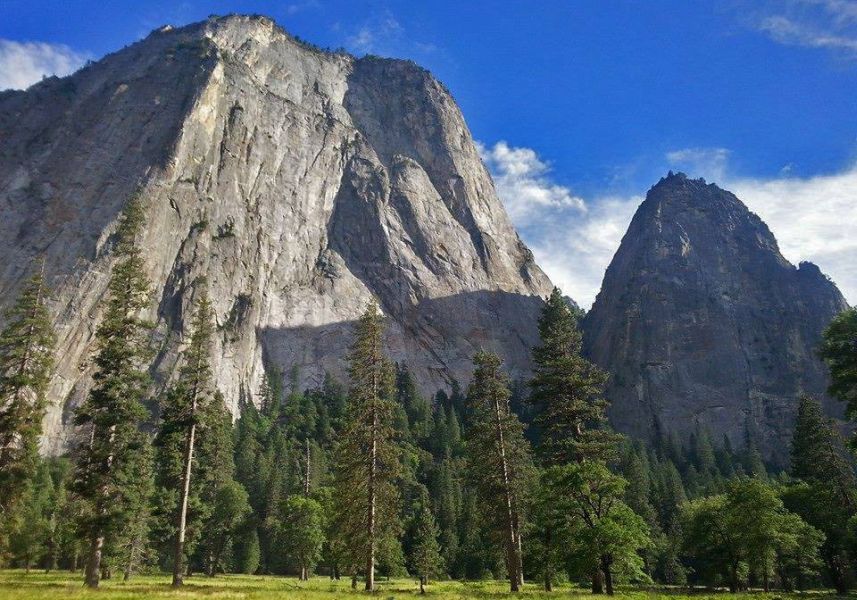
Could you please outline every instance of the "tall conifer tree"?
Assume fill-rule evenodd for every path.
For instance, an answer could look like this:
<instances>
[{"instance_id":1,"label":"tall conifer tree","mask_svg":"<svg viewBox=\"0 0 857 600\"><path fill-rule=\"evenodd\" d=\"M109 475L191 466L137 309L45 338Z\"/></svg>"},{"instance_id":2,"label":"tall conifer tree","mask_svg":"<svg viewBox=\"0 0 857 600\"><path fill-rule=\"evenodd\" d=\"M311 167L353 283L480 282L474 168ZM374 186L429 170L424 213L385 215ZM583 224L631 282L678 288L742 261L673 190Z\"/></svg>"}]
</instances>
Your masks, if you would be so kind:
<instances>
[{"instance_id":1,"label":"tall conifer tree","mask_svg":"<svg viewBox=\"0 0 857 600\"><path fill-rule=\"evenodd\" d=\"M88 428L88 439L79 448L74 488L89 507L81 525L89 544L85 576L86 586L98 587L106 535L113 534L123 521L125 504L116 500L121 497L121 475L147 442L146 436L140 430L140 424L148 416L143 404L149 381L146 365L149 354L148 339L152 326L140 316L150 303L149 282L145 273L143 255L136 240L145 219L141 200L135 196L128 204L122 216L115 250L116 260L110 278L105 315L96 333L98 349L95 359L94 384L88 396L75 413L75 425Z\"/></svg>"},{"instance_id":2,"label":"tall conifer tree","mask_svg":"<svg viewBox=\"0 0 857 600\"><path fill-rule=\"evenodd\" d=\"M50 318L45 302L47 294L42 265L27 282L13 306L6 314L7 325L0 335L0 488L3 492L0 502L0 522L8 526L12 521L12 514L24 490L26 480L34 476L38 462L38 441L46 405L46 393L53 361L55 337ZM4 526L0 524L0 548L3 548Z\"/></svg>"},{"instance_id":3,"label":"tall conifer tree","mask_svg":"<svg viewBox=\"0 0 857 600\"><path fill-rule=\"evenodd\" d=\"M213 385L210 361L212 339L214 327L211 305L203 285L190 326L191 330L189 342L182 355L183 363L177 380L167 395L167 400L162 417L162 424L158 442L164 462L169 463L172 479L177 491L177 500L173 549L173 573L172 586L177 587L182 586L185 566L188 508L192 495L194 467L198 462L197 451L198 436L207 434L213 428L206 421L219 399ZM172 460L165 460L171 455Z\"/></svg>"},{"instance_id":4,"label":"tall conifer tree","mask_svg":"<svg viewBox=\"0 0 857 600\"><path fill-rule=\"evenodd\" d=\"M349 359L351 385L343 428L336 453L335 483L338 517L337 521L349 548L347 554L358 564L362 562L365 573L365 588L370 591L374 589L374 573L379 541L386 536L396 536L400 527L398 520L399 495L396 484L400 471L400 453L395 442L394 366L383 352L383 319L374 301L357 322Z\"/></svg>"},{"instance_id":5,"label":"tall conifer tree","mask_svg":"<svg viewBox=\"0 0 857 600\"><path fill-rule=\"evenodd\" d=\"M481 351L474 356L475 371L466 398L470 419L465 438L468 468L472 483L476 489L483 512L493 531L501 539L504 550L511 591L518 592L523 582L522 553L523 508L532 475L532 466L528 445L523 434L523 425L510 409L509 377L501 370L501 360L494 354Z\"/></svg>"}]
</instances>

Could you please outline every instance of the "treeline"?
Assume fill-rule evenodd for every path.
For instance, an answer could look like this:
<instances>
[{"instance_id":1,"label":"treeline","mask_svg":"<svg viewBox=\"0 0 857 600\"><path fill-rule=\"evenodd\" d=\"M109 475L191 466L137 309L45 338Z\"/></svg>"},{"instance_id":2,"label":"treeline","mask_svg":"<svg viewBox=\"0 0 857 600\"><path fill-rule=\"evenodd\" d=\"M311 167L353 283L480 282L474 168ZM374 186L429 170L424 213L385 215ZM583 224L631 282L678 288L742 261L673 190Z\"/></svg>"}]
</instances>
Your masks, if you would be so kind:
<instances>
[{"instance_id":1,"label":"treeline","mask_svg":"<svg viewBox=\"0 0 857 600\"><path fill-rule=\"evenodd\" d=\"M67 457L40 459L38 443L55 343L41 269L29 281L8 316L0 341L0 558L15 567L83 570L86 585L150 570L172 572L175 587L189 574L252 573L345 577L371 591L375 576L416 576L423 588L430 579L507 578L512 592L531 579L550 591L556 582L572 581L612 595L617 583L801 589L825 585L844 593L853 585L857 555L856 486L852 462L835 429L812 398L801 399L787 473L767 473L751 431L739 449L699 428L686 441L664 432L647 444L622 438L606 426L605 374L582 356L577 317L557 289L546 301L539 322L540 345L533 350L534 373L528 382L511 382L496 354L477 352L470 384L425 398L406 365L390 362L383 345L384 319L373 303L355 325L347 386L329 375L316 387L301 390L299 373L270 370L254 402L247 402L234 424L213 381L210 358L216 328L204 278L189 283L193 300L178 374L159 398L150 398L151 324L141 317L151 306L142 253L136 239L145 215L138 199L125 210L113 249L115 258L104 315L98 328L92 389L73 417L81 440ZM823 351L835 382L831 391L856 409L857 312L840 315L827 331Z\"/></svg>"}]
</instances>

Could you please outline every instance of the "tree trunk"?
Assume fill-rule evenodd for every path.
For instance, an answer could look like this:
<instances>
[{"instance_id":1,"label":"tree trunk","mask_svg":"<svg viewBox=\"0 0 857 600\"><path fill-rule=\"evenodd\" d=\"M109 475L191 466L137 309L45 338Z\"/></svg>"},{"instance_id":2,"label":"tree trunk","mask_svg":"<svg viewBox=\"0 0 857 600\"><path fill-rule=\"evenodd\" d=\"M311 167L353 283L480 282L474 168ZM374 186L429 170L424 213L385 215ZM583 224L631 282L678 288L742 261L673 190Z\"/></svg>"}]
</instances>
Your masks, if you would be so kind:
<instances>
[{"instance_id":1,"label":"tree trunk","mask_svg":"<svg viewBox=\"0 0 857 600\"><path fill-rule=\"evenodd\" d=\"M520 547L517 539L515 507L510 483L509 472L505 451L505 444L501 412L499 401L495 397L494 404L496 419L496 434L500 457L507 513L506 539L507 553L506 559L511 592L518 592L521 585L521 575L519 571L521 563L521 558L518 551Z\"/></svg>"},{"instance_id":2,"label":"tree trunk","mask_svg":"<svg viewBox=\"0 0 857 600\"><path fill-rule=\"evenodd\" d=\"M375 480L377 461L377 430L378 420L377 413L374 412L371 436L371 444L369 466L367 519L367 535L368 549L365 568L366 574L365 591L374 591L375 532L375 523L376 499Z\"/></svg>"},{"instance_id":3,"label":"tree trunk","mask_svg":"<svg viewBox=\"0 0 857 600\"><path fill-rule=\"evenodd\" d=\"M191 423L187 434L184 461L184 469L182 481L182 485L174 552L172 587L179 587L183 585L184 565L184 547L186 532L186 522L191 478L192 464L195 440L197 400L194 393L191 410Z\"/></svg>"},{"instance_id":4,"label":"tree trunk","mask_svg":"<svg viewBox=\"0 0 857 600\"><path fill-rule=\"evenodd\" d=\"M420 578L420 594L423 595L425 594L425 590L424 587L426 582L426 578L422 575Z\"/></svg>"},{"instance_id":5,"label":"tree trunk","mask_svg":"<svg viewBox=\"0 0 857 600\"><path fill-rule=\"evenodd\" d=\"M607 595L612 596L614 593L612 576L611 565L612 561L608 555L603 555L601 559L601 570L603 574L606 591Z\"/></svg>"},{"instance_id":6,"label":"tree trunk","mask_svg":"<svg viewBox=\"0 0 857 600\"><path fill-rule=\"evenodd\" d=\"M552 553L552 529L549 525L545 530L544 542L545 554L543 558L544 562L544 591L548 592L552 591L553 566L550 557Z\"/></svg>"},{"instance_id":7,"label":"tree trunk","mask_svg":"<svg viewBox=\"0 0 857 600\"><path fill-rule=\"evenodd\" d=\"M310 490L310 476L311 460L309 438L307 437L305 441L305 468L304 491L304 495L309 498Z\"/></svg>"},{"instance_id":8,"label":"tree trunk","mask_svg":"<svg viewBox=\"0 0 857 600\"><path fill-rule=\"evenodd\" d=\"M591 577L592 581L592 594L603 594L603 581L602 574L600 568L596 568L593 572Z\"/></svg>"},{"instance_id":9,"label":"tree trunk","mask_svg":"<svg viewBox=\"0 0 857 600\"><path fill-rule=\"evenodd\" d=\"M98 587L100 578L101 564L102 554L104 542L104 538L100 531L93 534L90 541L90 549L85 571L85 585L93 589Z\"/></svg>"},{"instance_id":10,"label":"tree trunk","mask_svg":"<svg viewBox=\"0 0 857 600\"><path fill-rule=\"evenodd\" d=\"M737 593L739 586L738 573L738 569L737 565L732 565L730 569L730 579L729 588L731 593Z\"/></svg>"},{"instance_id":11,"label":"tree trunk","mask_svg":"<svg viewBox=\"0 0 857 600\"><path fill-rule=\"evenodd\" d=\"M355 572L352 576L351 581L351 587L352 589L356 589L357 587L357 575Z\"/></svg>"}]
</instances>

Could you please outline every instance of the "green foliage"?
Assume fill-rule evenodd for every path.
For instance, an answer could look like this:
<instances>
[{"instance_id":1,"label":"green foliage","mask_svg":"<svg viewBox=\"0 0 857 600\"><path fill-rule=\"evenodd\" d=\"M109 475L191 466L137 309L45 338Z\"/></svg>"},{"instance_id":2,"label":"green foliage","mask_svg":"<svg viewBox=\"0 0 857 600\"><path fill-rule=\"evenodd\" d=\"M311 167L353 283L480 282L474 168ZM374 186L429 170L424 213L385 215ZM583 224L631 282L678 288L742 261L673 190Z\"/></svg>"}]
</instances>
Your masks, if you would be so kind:
<instances>
[{"instance_id":1,"label":"green foliage","mask_svg":"<svg viewBox=\"0 0 857 600\"><path fill-rule=\"evenodd\" d=\"M766 589L776 567L787 565L805 575L816 567L818 548L823 540L823 535L785 508L776 491L769 485L757 479L743 478L730 483L724 494L692 501L684 507L682 517L685 549L692 558L698 575L708 584L716 584L721 577L733 592L745 585L750 574L760 577Z\"/></svg>"},{"instance_id":2,"label":"green foliage","mask_svg":"<svg viewBox=\"0 0 857 600\"><path fill-rule=\"evenodd\" d=\"M86 579L87 585L94 587L98 585L102 545L123 528L129 517L127 504L123 500L123 473L128 471L144 450L148 442L147 437L140 429L141 422L148 416L144 405L149 381L147 367L149 355L148 338L152 326L140 316L150 303L149 284L145 272L142 251L136 240L144 221L143 207L139 198L132 198L123 214L115 246L116 261L111 274L104 317L96 332L98 348L94 361L93 385L88 396L75 412L74 423L89 434L78 447L74 490L87 506L80 525L90 543Z\"/></svg>"},{"instance_id":3,"label":"green foliage","mask_svg":"<svg viewBox=\"0 0 857 600\"><path fill-rule=\"evenodd\" d=\"M599 569L605 578L608 593L612 593L612 578L615 573L626 581L647 582L648 578L642 570L643 562L638 552L650 545L648 528L642 518L635 514L622 500L626 484L624 479L610 472L604 464L597 461L588 461L555 468L560 471L554 476L559 488L567 492L572 525L571 544L573 549L570 553L573 558L573 571L582 577Z\"/></svg>"},{"instance_id":4,"label":"green foliage","mask_svg":"<svg viewBox=\"0 0 857 600\"><path fill-rule=\"evenodd\" d=\"M605 429L607 402L601 397L608 375L581 356L582 337L570 308L558 288L554 288L543 309L539 321L540 346L533 349L534 374L530 383L532 390L530 401L536 408L535 424L540 430L539 453L547 463L554 465L593 459L606 460L614 454L618 438Z\"/></svg>"},{"instance_id":5,"label":"green foliage","mask_svg":"<svg viewBox=\"0 0 857 600\"><path fill-rule=\"evenodd\" d=\"M337 529L350 567L365 565L367 590L373 589L376 553L385 542L387 551L400 534L399 507L399 493L396 483L401 471L400 450L396 442L394 387L394 372L392 364L383 352L383 319L373 302L357 322L349 358L349 372L351 383L343 428L335 451L334 478Z\"/></svg>"},{"instance_id":6,"label":"green foliage","mask_svg":"<svg viewBox=\"0 0 857 600\"><path fill-rule=\"evenodd\" d=\"M469 426L465 435L468 481L475 489L479 510L497 546L504 549L510 584L513 591L518 590L522 576L522 536L524 525L524 511L533 477L532 464L529 446L523 435L523 425L510 408L509 377L502 371L500 357L481 350L474 358L475 371L467 393L466 404L469 414Z\"/></svg>"},{"instance_id":7,"label":"green foliage","mask_svg":"<svg viewBox=\"0 0 857 600\"><path fill-rule=\"evenodd\" d=\"M53 361L55 337L46 304L47 290L44 283L42 267L25 284L15 303L5 316L6 326L0 335L0 489L3 493L0 497L0 556L4 549L9 530L29 478L35 475L38 462L38 440L46 407L46 393Z\"/></svg>"},{"instance_id":8,"label":"green foliage","mask_svg":"<svg viewBox=\"0 0 857 600\"><path fill-rule=\"evenodd\" d=\"M828 364L831 376L831 384L828 393L846 403L846 409L850 418L857 419L857 308L851 308L839 314L828 326L824 332L820 352L821 356Z\"/></svg>"},{"instance_id":9,"label":"green foliage","mask_svg":"<svg viewBox=\"0 0 857 600\"><path fill-rule=\"evenodd\" d=\"M842 441L831 422L823 415L820 404L807 396L800 400L791 449L791 475L798 481L785 489L783 495L785 505L812 526L823 532L825 536L821 551L826 579L841 593L845 593L854 582L853 558L855 554L854 537L849 528L849 522L857 507L857 484L852 467L846 459Z\"/></svg>"},{"instance_id":10,"label":"green foliage","mask_svg":"<svg viewBox=\"0 0 857 600\"><path fill-rule=\"evenodd\" d=\"M287 554L287 559L292 566L298 568L303 580L307 579L312 572L321 557L321 553L325 538L322 504L313 499L295 495L287 498L283 503L280 510L280 521L278 535L279 546L284 549Z\"/></svg>"},{"instance_id":11,"label":"green foliage","mask_svg":"<svg viewBox=\"0 0 857 600\"><path fill-rule=\"evenodd\" d=\"M412 571L420 579L421 591L429 579L442 574L444 566L443 559L440 553L440 546L438 542L438 529L429 505L427 490L421 498L419 510L416 519L416 540L411 561Z\"/></svg>"}]
</instances>

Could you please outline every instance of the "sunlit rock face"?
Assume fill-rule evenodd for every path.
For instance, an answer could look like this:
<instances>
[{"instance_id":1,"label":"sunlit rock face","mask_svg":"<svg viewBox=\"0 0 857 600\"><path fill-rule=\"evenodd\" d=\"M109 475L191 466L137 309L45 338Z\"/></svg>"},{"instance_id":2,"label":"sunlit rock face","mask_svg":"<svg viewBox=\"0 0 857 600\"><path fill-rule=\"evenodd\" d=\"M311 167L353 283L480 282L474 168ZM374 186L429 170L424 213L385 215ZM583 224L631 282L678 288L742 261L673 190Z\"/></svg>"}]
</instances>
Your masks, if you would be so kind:
<instances>
[{"instance_id":1,"label":"sunlit rock face","mask_svg":"<svg viewBox=\"0 0 857 600\"><path fill-rule=\"evenodd\" d=\"M605 276L602 289L584 322L588 354L600 365L612 371L608 394L612 402L611 421L619 430L644 438L673 431L685 438L698 427L708 428L717 444L725 434L737 448L742 446L747 432L759 442L767 459L784 464L799 396L802 391L822 396L827 385L826 369L815 353L822 331L834 315L847 306L837 287L810 262L794 267L781 255L770 229L734 195L704 181L671 174L652 188L637 212ZM840 408L825 398L828 411L835 414Z\"/></svg>"},{"instance_id":2,"label":"sunlit rock face","mask_svg":"<svg viewBox=\"0 0 857 600\"><path fill-rule=\"evenodd\" d=\"M426 393L468 377L471 356L482 347L500 352L515 377L528 373L530 347L536 343L535 318L550 284L510 224L460 112L447 90L426 71L409 62L324 52L293 39L265 18L232 16L177 29L165 28L65 79L51 78L23 92L0 93L0 249L0 291L3 305L11 303L33 259L44 255L60 343L50 394L53 403L46 419L44 450L58 452L69 442L71 412L89 388L95 329L101 317L112 257L112 238L122 206L134 192L142 196L149 219L142 238L153 288L151 318L157 322L153 371L156 389L171 377L200 280L205 278L215 309L218 332L214 354L216 381L233 410L256 396L265 368L300 369L301 383L312 386L328 370L343 378L352 322L374 297L389 318L388 347L393 359L408 363Z\"/></svg>"}]
</instances>

